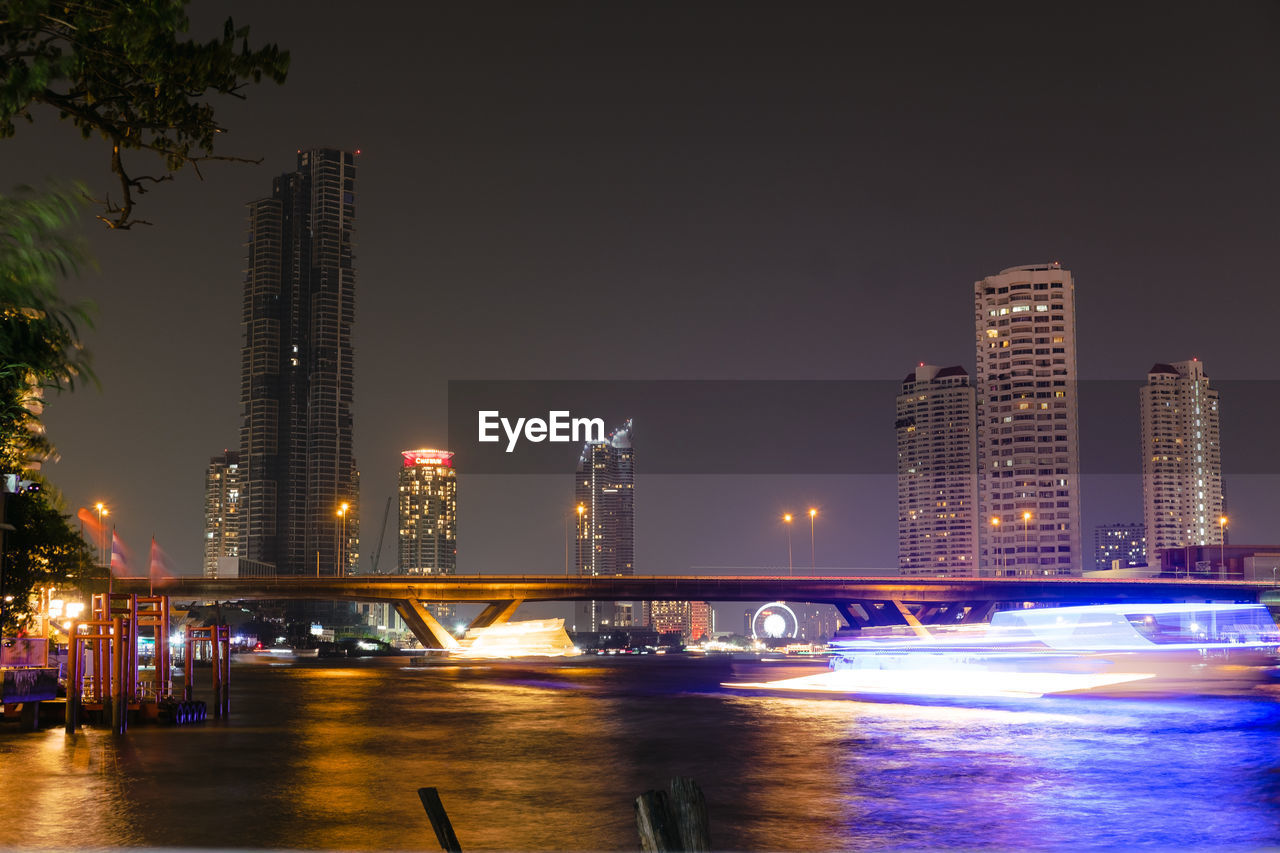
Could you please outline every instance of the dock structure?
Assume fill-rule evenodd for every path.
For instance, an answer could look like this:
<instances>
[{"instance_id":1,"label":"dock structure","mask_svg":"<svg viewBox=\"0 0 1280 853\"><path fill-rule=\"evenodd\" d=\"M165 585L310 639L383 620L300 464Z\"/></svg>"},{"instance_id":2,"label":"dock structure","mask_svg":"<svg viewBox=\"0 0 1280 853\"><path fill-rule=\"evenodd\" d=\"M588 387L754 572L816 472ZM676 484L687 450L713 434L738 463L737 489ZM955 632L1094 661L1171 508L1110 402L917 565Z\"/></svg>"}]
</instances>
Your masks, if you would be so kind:
<instances>
[{"instance_id":1,"label":"dock structure","mask_svg":"<svg viewBox=\"0 0 1280 853\"><path fill-rule=\"evenodd\" d=\"M48 637L27 643L41 643L41 660L29 660L24 667L4 669L5 704L23 703L23 724L38 725L41 703L56 700L60 673L67 687L62 721L68 734L76 731L86 720L109 724L114 733L126 733L130 719L181 722L203 719L203 702L192 701L195 650L206 642L212 662L215 717L229 714L230 635L227 626L186 628L184 685L180 694L174 687L170 598L167 594L147 595L119 591L93 594L86 618L73 618L66 623L67 644L64 673L49 653L51 641ZM139 665L139 640L148 634L155 641L152 666Z\"/></svg>"}]
</instances>

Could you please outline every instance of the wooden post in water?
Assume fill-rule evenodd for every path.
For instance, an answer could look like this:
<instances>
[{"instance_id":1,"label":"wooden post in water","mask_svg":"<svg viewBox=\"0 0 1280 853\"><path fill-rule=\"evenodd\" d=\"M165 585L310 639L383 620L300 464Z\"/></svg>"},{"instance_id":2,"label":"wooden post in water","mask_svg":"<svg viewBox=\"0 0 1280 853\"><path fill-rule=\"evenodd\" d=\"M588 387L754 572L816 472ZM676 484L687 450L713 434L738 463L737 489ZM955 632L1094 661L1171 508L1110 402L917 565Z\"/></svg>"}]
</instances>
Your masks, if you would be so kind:
<instances>
[{"instance_id":1,"label":"wooden post in water","mask_svg":"<svg viewBox=\"0 0 1280 853\"><path fill-rule=\"evenodd\" d=\"M65 730L67 734L73 734L78 726L79 707L82 682L80 675L82 653L80 647L81 642L77 637L78 624L73 620L70 625L68 632L68 649L67 660L65 720Z\"/></svg>"},{"instance_id":2,"label":"wooden post in water","mask_svg":"<svg viewBox=\"0 0 1280 853\"><path fill-rule=\"evenodd\" d=\"M431 823L439 844L445 853L461 853L461 848L436 788L432 787L418 788L418 794Z\"/></svg>"},{"instance_id":3,"label":"wooden post in water","mask_svg":"<svg viewBox=\"0 0 1280 853\"><path fill-rule=\"evenodd\" d=\"M670 851L686 851L690 853L707 853L710 849L709 818L703 793L695 781L686 777L676 777L671 780L668 791L650 790L637 797L635 803L636 821L642 850L648 853L666 853Z\"/></svg>"},{"instance_id":4,"label":"wooden post in water","mask_svg":"<svg viewBox=\"0 0 1280 853\"><path fill-rule=\"evenodd\" d=\"M230 679L230 627L226 626L223 633L224 644L223 659L222 695L221 699L222 711L223 717L228 717L230 712L230 687L229 683Z\"/></svg>"},{"instance_id":5,"label":"wooden post in water","mask_svg":"<svg viewBox=\"0 0 1280 853\"><path fill-rule=\"evenodd\" d=\"M214 715L217 719L222 717L222 671L221 626L216 624L210 628L211 671L214 700Z\"/></svg>"},{"instance_id":6,"label":"wooden post in water","mask_svg":"<svg viewBox=\"0 0 1280 853\"><path fill-rule=\"evenodd\" d=\"M135 593L128 597L129 608L128 625L129 641L127 663L127 672L128 690L126 691L127 701L135 701L138 694L138 638L139 634L138 603L138 597Z\"/></svg>"},{"instance_id":7,"label":"wooden post in water","mask_svg":"<svg viewBox=\"0 0 1280 853\"><path fill-rule=\"evenodd\" d=\"M113 733L122 735L126 728L125 716L127 712L125 692L126 670L128 653L125 647L123 621L121 617L117 616L111 619L112 631L112 638L109 645L111 656L111 666L110 673L112 684L110 713Z\"/></svg>"},{"instance_id":8,"label":"wooden post in water","mask_svg":"<svg viewBox=\"0 0 1280 853\"><path fill-rule=\"evenodd\" d=\"M157 634L156 668L157 690L157 701L169 696L171 688L170 623L169 600L168 595L160 595L158 605L160 609L159 625L155 630Z\"/></svg>"},{"instance_id":9,"label":"wooden post in water","mask_svg":"<svg viewBox=\"0 0 1280 853\"><path fill-rule=\"evenodd\" d=\"M188 625L185 629L184 660L184 682L183 697L184 701L190 701L192 697L194 674L194 639L192 627Z\"/></svg>"}]
</instances>

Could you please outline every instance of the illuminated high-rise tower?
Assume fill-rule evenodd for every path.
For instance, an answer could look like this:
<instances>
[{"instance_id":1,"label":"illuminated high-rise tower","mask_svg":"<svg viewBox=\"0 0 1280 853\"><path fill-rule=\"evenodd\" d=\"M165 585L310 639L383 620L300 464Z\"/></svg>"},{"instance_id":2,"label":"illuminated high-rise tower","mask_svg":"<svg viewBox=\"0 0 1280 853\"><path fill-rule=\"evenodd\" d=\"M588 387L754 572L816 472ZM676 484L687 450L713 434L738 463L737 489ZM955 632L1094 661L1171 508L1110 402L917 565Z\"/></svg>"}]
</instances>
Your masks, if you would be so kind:
<instances>
[{"instance_id":1,"label":"illuminated high-rise tower","mask_svg":"<svg viewBox=\"0 0 1280 853\"><path fill-rule=\"evenodd\" d=\"M1055 263L1010 268L976 282L974 294L977 364L975 382L977 401L980 564L983 573L1027 576L1080 574L1083 566L1080 499L1077 378L1075 339L1074 285L1070 272Z\"/></svg>"},{"instance_id":2,"label":"illuminated high-rise tower","mask_svg":"<svg viewBox=\"0 0 1280 853\"><path fill-rule=\"evenodd\" d=\"M1225 531L1222 522L1224 506L1221 460L1218 392L1210 387L1203 363L1194 359L1170 364L1156 363L1148 373L1148 382L1140 391L1144 516L1150 559L1155 563L1160 549L1221 544Z\"/></svg>"},{"instance_id":3,"label":"illuminated high-rise tower","mask_svg":"<svg viewBox=\"0 0 1280 853\"><path fill-rule=\"evenodd\" d=\"M206 474L205 489L205 531L203 575L208 578L217 578L219 561L223 557L239 557L239 512L243 482L243 471L237 452L227 451L222 455L211 458Z\"/></svg>"},{"instance_id":4,"label":"illuminated high-rise tower","mask_svg":"<svg viewBox=\"0 0 1280 853\"><path fill-rule=\"evenodd\" d=\"M278 576L332 576L345 574L357 565L359 536L358 483L352 436L353 359L351 339L355 300L355 154L348 151L322 149L298 152L296 171L275 177L271 196L250 203L242 321L243 328L240 456L245 472L240 528L241 554L248 559L274 564Z\"/></svg>"},{"instance_id":5,"label":"illuminated high-rise tower","mask_svg":"<svg viewBox=\"0 0 1280 853\"><path fill-rule=\"evenodd\" d=\"M634 575L634 458L632 420L628 421L603 440L585 443L579 460L575 483L575 506L579 508L575 563L580 575ZM574 626L579 631L606 630L616 624L612 603L581 602L576 608Z\"/></svg>"},{"instance_id":6,"label":"illuminated high-rise tower","mask_svg":"<svg viewBox=\"0 0 1280 853\"><path fill-rule=\"evenodd\" d=\"M403 451L398 483L399 553L399 571L403 574L453 575L456 571L457 536L457 478L453 463L453 453L439 450Z\"/></svg>"},{"instance_id":7,"label":"illuminated high-rise tower","mask_svg":"<svg viewBox=\"0 0 1280 853\"><path fill-rule=\"evenodd\" d=\"M960 366L942 368L922 363L904 379L896 404L899 568L902 575L917 576L977 575L977 494L975 420L975 394L966 371Z\"/></svg>"},{"instance_id":8,"label":"illuminated high-rise tower","mask_svg":"<svg viewBox=\"0 0 1280 853\"><path fill-rule=\"evenodd\" d=\"M403 452L398 481L398 513L399 573L406 574L451 575L456 574L457 536L457 478L451 451L424 449ZM433 616L447 624L452 622L456 611L452 604L433 604L426 607Z\"/></svg>"}]
</instances>

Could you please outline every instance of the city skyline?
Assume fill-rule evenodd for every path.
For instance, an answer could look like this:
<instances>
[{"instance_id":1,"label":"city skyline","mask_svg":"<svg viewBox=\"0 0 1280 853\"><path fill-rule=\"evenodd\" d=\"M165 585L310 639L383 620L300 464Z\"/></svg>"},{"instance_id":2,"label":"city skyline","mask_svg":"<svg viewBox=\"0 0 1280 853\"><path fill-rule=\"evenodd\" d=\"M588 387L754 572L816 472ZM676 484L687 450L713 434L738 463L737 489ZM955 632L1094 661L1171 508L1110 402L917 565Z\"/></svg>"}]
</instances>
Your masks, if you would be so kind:
<instances>
[{"instance_id":1,"label":"city skyline","mask_svg":"<svg viewBox=\"0 0 1280 853\"><path fill-rule=\"evenodd\" d=\"M450 378L901 378L903 364L951 363L973 343L965 323L974 278L1017 262L1059 259L1079 278L1079 377L1129 381L1169 354L1203 357L1224 380L1273 380L1275 362L1266 349L1273 212L1267 200L1280 129L1268 103L1276 66L1262 36L1275 19L1269 7L1248 4L1201 15L1116 10L1104 32L1086 15L943 10L923 16L816 7L784 17L746 3L730 21L698 5L622 25L615 12L507 11L491 22L468 10L412 10L381 53L421 86L403 111L379 83L384 61L326 64L321 33L297 28L298 6L226 8L296 54L288 84L231 106L224 150L266 157L261 168L211 165L204 184L185 176L145 197L156 227L89 238L104 272L66 286L100 303L99 327L88 335L105 389L50 397L46 421L63 458L47 471L73 508L105 500L134 546L154 531L185 574L199 571L202 467L239 426L226 404L235 394L243 205L307 145L361 147L361 307L356 329L356 456L376 460L405 447L445 445L444 382ZM637 536L646 572L732 565L776 567L785 559L777 512L821 504L818 566L894 566L892 468L881 478L774 477L744 489L702 478L648 480ZM466 484L469 518L504 518L503 536L481 526L463 529L461 572L561 563L566 477L497 485L481 476ZM0 172L11 186L53 176L98 176L95 154L47 114L12 140ZM1237 476L1244 459L1228 444L1233 539L1275 540L1267 477ZM1083 483L1085 521L1137 516L1141 479L1116 471L1125 483ZM1071 63L1017 63L1000 48L1027 30L1045 32ZM390 473L366 471L361 502L375 515L394 488ZM107 449L145 440L140 467L125 476ZM1121 457L1136 460L1132 402L1112 441ZM344 10L350 35L385 31L371 11ZM1031 202L1026 187L1051 189L1051 200ZM625 324L606 312L610 300L625 304ZM425 31L427 50L400 41Z\"/></svg>"}]
</instances>

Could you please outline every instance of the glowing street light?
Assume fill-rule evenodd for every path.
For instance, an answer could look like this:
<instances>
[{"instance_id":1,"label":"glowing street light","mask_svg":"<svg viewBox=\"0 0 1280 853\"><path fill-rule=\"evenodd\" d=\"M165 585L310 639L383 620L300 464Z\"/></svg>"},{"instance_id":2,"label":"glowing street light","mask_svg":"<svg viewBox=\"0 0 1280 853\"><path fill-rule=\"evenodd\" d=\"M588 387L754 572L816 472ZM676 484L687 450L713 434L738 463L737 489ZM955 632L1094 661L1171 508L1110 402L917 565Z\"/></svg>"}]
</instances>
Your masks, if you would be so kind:
<instances>
[{"instance_id":1,"label":"glowing street light","mask_svg":"<svg viewBox=\"0 0 1280 853\"><path fill-rule=\"evenodd\" d=\"M338 509L337 514L341 521L341 529L335 574L340 577L345 576L345 568L343 565L343 561L345 554L346 543L345 534L346 518L349 507L348 502L343 502Z\"/></svg>"},{"instance_id":2,"label":"glowing street light","mask_svg":"<svg viewBox=\"0 0 1280 853\"><path fill-rule=\"evenodd\" d=\"M814 523L817 513L816 508L810 508L808 511L810 521L811 535L811 573L816 574L816 549L814 531Z\"/></svg>"},{"instance_id":3,"label":"glowing street light","mask_svg":"<svg viewBox=\"0 0 1280 853\"><path fill-rule=\"evenodd\" d=\"M98 540L100 565L107 566L106 549L106 537L105 528L103 522L104 517L109 516L109 511L105 504L99 501L95 505L95 509L97 514L98 528Z\"/></svg>"},{"instance_id":4,"label":"glowing street light","mask_svg":"<svg viewBox=\"0 0 1280 853\"><path fill-rule=\"evenodd\" d=\"M789 575L793 575L792 547L791 534L791 525L793 518L792 513L785 513L782 518L786 526L788 554L788 569Z\"/></svg>"},{"instance_id":5,"label":"glowing street light","mask_svg":"<svg viewBox=\"0 0 1280 853\"><path fill-rule=\"evenodd\" d=\"M1029 511L1024 511L1022 515L1024 523L1024 551L1030 551L1029 538L1029 521L1033 514Z\"/></svg>"},{"instance_id":6,"label":"glowing street light","mask_svg":"<svg viewBox=\"0 0 1280 853\"><path fill-rule=\"evenodd\" d=\"M584 537L583 532L583 525L586 508L584 504L580 503L575 507L578 516L577 535L577 545L576 549L577 553L578 573L580 576L584 570L582 551Z\"/></svg>"},{"instance_id":7,"label":"glowing street light","mask_svg":"<svg viewBox=\"0 0 1280 853\"><path fill-rule=\"evenodd\" d=\"M999 545L996 538L1001 521L998 516L993 516L990 520L993 535L992 540L993 549ZM997 559L997 567L1003 569L1003 549L999 548L996 553Z\"/></svg>"},{"instance_id":8,"label":"glowing street light","mask_svg":"<svg viewBox=\"0 0 1280 853\"><path fill-rule=\"evenodd\" d=\"M569 576L569 522L574 516L576 511L579 521L579 529L582 516L585 511L585 507L581 504L578 504L573 511L566 513L563 518L564 526L565 550L565 575Z\"/></svg>"},{"instance_id":9,"label":"glowing street light","mask_svg":"<svg viewBox=\"0 0 1280 853\"><path fill-rule=\"evenodd\" d=\"M1222 572L1224 576L1226 571L1225 560L1225 538L1228 521L1228 517L1224 515L1219 518L1220 532L1220 563L1222 567Z\"/></svg>"}]
</instances>

